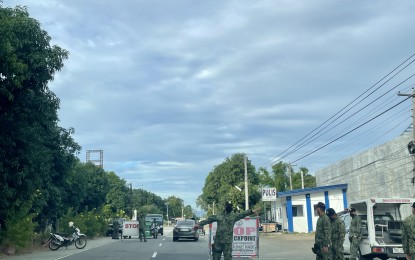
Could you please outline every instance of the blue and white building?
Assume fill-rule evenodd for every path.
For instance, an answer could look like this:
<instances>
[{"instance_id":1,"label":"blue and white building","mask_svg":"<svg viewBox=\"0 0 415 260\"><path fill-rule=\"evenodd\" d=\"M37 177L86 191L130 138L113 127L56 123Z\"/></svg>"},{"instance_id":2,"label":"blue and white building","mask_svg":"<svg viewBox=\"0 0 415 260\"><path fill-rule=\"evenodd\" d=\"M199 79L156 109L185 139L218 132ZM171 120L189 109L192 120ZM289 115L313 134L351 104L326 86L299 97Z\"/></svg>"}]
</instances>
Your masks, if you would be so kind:
<instances>
[{"instance_id":1,"label":"blue and white building","mask_svg":"<svg viewBox=\"0 0 415 260\"><path fill-rule=\"evenodd\" d=\"M279 221L282 223L284 230L290 233L295 232L306 233L315 231L317 218L318 218L314 210L314 206L319 202L324 202L327 208L332 208L337 212L344 210L348 206L347 197L347 184L339 184L337 185L325 186L286 191L277 193L276 207L280 217Z\"/></svg>"}]
</instances>

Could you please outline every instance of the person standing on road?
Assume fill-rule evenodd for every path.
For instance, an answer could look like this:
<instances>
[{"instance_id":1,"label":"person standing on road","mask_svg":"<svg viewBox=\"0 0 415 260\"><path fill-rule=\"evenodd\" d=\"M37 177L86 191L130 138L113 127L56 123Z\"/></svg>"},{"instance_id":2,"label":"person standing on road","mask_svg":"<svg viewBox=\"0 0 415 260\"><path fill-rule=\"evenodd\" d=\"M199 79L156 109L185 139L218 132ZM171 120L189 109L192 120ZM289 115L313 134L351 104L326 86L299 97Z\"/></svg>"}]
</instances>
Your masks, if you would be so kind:
<instances>
[{"instance_id":1,"label":"person standing on road","mask_svg":"<svg viewBox=\"0 0 415 260\"><path fill-rule=\"evenodd\" d=\"M119 223L117 218L114 218L113 220L113 224L112 228L113 226L112 235L112 239L119 239Z\"/></svg>"},{"instance_id":2,"label":"person standing on road","mask_svg":"<svg viewBox=\"0 0 415 260\"><path fill-rule=\"evenodd\" d=\"M406 259L409 260L415 260L415 203L413 203L412 206L412 215L409 216L404 220L402 228L402 243L404 252L406 255Z\"/></svg>"},{"instance_id":3,"label":"person standing on road","mask_svg":"<svg viewBox=\"0 0 415 260\"><path fill-rule=\"evenodd\" d=\"M361 235L362 222L360 218L356 213L356 209L352 208L350 208L350 215L352 218L350 225L349 231L350 251L350 259L359 259L359 247L361 240L362 236Z\"/></svg>"},{"instance_id":4,"label":"person standing on road","mask_svg":"<svg viewBox=\"0 0 415 260\"><path fill-rule=\"evenodd\" d=\"M138 218L139 226L139 238L141 243L144 238L144 242L147 242L145 232L145 220L143 214L139 214Z\"/></svg>"},{"instance_id":5,"label":"person standing on road","mask_svg":"<svg viewBox=\"0 0 415 260\"><path fill-rule=\"evenodd\" d=\"M331 260L344 260L343 245L345 237L346 232L344 223L338 218L336 213L334 209L333 208L329 208L328 210L327 208L327 215L330 219L331 223Z\"/></svg>"},{"instance_id":6,"label":"person standing on road","mask_svg":"<svg viewBox=\"0 0 415 260\"><path fill-rule=\"evenodd\" d=\"M225 209L223 213L217 215L213 215L209 217L205 220L200 222L199 225L202 226L215 222L217 222L217 227L215 239L214 243L212 246L213 256L213 260L220 260L223 251L224 256L224 260L231 260L232 258L233 229L235 222L243 218L256 212L251 210L245 211L237 214L233 212L233 208L231 202L225 202Z\"/></svg>"},{"instance_id":7,"label":"person standing on road","mask_svg":"<svg viewBox=\"0 0 415 260\"><path fill-rule=\"evenodd\" d=\"M330 253L329 249L331 242L330 234L331 232L331 226L329 217L325 213L325 204L321 202L317 202L319 204L315 205L315 209L319 217L317 221L316 227L315 238L315 242L314 246L312 250L316 255L316 260L330 260Z\"/></svg>"}]
</instances>

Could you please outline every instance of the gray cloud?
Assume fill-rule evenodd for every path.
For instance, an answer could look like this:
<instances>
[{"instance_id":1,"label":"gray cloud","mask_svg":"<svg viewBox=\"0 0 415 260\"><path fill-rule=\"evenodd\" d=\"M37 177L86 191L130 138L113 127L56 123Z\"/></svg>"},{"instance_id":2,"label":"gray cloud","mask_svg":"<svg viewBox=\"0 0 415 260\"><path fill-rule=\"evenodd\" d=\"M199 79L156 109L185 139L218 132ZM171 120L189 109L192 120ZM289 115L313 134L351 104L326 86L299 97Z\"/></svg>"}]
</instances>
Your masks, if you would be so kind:
<instances>
[{"instance_id":1,"label":"gray cloud","mask_svg":"<svg viewBox=\"0 0 415 260\"><path fill-rule=\"evenodd\" d=\"M184 198L186 202L193 205L210 170L235 152L246 152L256 167L267 166L267 162L293 144L360 94L412 53L414 17L412 13L415 3L409 0L396 3L388 1L365 2L359 1L262 1L256 2L226 1L134 1L61 1L54 0L22 1L7 1L6 5L27 5L32 16L40 21L52 38L52 42L70 51L70 57L49 87L61 98L60 118L62 127L76 127L75 137L84 150L80 157L84 161L86 149L104 149L104 162L106 170L112 170L135 186L147 188L163 197L173 195ZM404 121L410 112L398 113L386 116L397 120L387 125L381 125L383 119L335 144L330 149L298 162L312 171L375 143L380 143L400 134L410 121ZM326 134L285 159L291 161L327 142L343 129L339 127L335 132ZM412 69L387 85L397 84L411 73ZM386 102L382 99L378 112L386 108ZM403 85L401 89L409 90L413 81ZM372 130L365 141L359 137ZM385 131L397 124L396 128L384 136ZM355 146L346 145L355 142Z\"/></svg>"}]
</instances>

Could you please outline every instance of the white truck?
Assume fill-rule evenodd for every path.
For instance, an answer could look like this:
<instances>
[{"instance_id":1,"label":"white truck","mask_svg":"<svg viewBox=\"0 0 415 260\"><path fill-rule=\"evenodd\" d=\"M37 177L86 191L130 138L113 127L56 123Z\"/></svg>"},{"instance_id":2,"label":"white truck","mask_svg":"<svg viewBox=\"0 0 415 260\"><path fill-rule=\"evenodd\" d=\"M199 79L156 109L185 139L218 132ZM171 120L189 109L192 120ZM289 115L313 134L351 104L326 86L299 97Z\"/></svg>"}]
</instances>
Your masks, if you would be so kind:
<instances>
[{"instance_id":1,"label":"white truck","mask_svg":"<svg viewBox=\"0 0 415 260\"><path fill-rule=\"evenodd\" d=\"M404 219L411 211L411 206L415 199L413 198L373 198L350 203L350 207L356 209L358 215L362 221L362 239L359 250L359 259L372 259L376 257L383 260L389 258L402 259L406 259L402 246L402 232L401 227ZM346 232L344 244L344 255L350 255L349 229L351 218L349 213L347 211L339 213L339 218L345 222Z\"/></svg>"}]
</instances>

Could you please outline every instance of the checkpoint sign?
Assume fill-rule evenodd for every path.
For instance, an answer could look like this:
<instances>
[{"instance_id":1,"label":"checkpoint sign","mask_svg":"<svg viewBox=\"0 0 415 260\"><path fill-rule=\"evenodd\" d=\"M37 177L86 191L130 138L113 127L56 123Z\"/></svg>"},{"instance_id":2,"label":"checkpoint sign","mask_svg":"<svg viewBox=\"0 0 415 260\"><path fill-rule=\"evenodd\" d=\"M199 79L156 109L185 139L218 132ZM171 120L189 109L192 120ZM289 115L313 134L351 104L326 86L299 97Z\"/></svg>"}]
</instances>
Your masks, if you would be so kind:
<instances>
[{"instance_id":1,"label":"checkpoint sign","mask_svg":"<svg viewBox=\"0 0 415 260\"><path fill-rule=\"evenodd\" d=\"M232 252L232 256L241 257L258 258L259 254L259 249L258 222L258 218L252 218L248 217L238 221L234 224L233 235ZM212 249L211 247L214 242L217 226L217 222L213 222L213 223L209 225L210 229L209 245L210 249L210 253L212 253Z\"/></svg>"},{"instance_id":2,"label":"checkpoint sign","mask_svg":"<svg viewBox=\"0 0 415 260\"><path fill-rule=\"evenodd\" d=\"M277 193L276 188L262 188L262 201L276 201L276 197Z\"/></svg>"}]
</instances>

